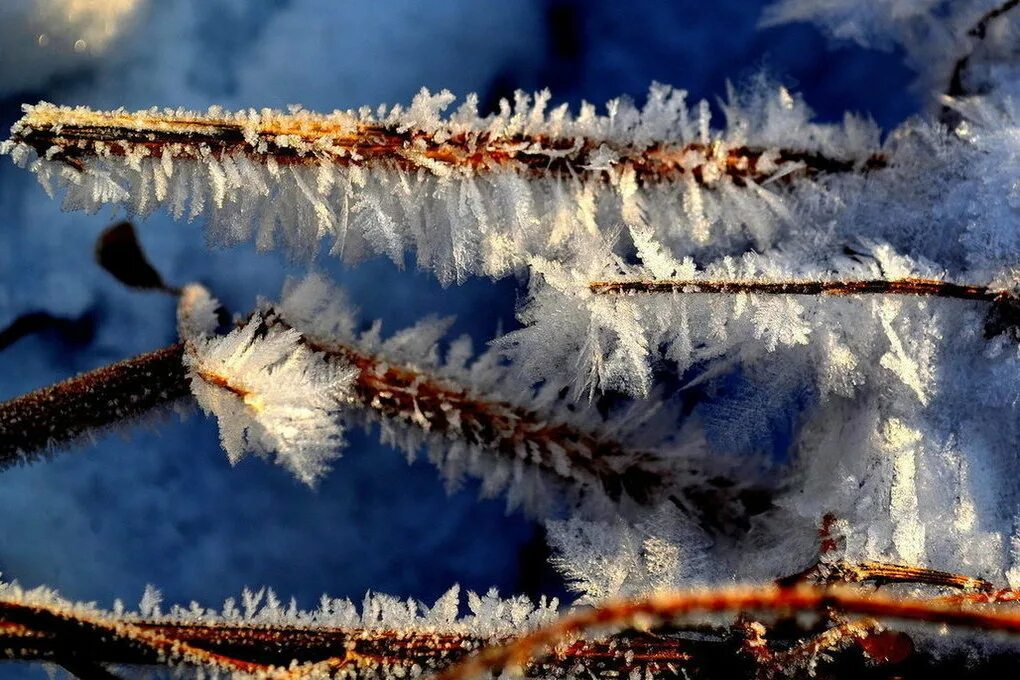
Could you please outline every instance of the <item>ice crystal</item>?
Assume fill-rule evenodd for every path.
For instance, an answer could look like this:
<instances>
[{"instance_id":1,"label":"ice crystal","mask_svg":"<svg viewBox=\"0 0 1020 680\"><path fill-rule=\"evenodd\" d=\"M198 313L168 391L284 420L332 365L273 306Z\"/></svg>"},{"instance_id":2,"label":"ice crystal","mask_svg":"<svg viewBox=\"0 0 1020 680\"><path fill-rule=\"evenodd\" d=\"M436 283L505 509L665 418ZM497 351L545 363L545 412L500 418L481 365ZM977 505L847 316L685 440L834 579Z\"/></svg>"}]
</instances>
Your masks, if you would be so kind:
<instances>
[{"instance_id":1,"label":"ice crystal","mask_svg":"<svg viewBox=\"0 0 1020 680\"><path fill-rule=\"evenodd\" d=\"M258 315L225 336L183 335L187 348L185 361L190 373L193 393L203 409L216 415L219 421L221 442L233 464L249 452L264 455L275 454L278 461L305 483L312 484L327 470L329 461L336 457L342 443L342 431L334 415L335 406L349 391L356 370L340 361L326 361L300 344L300 333L266 326ZM182 313L182 328L186 333L196 326Z\"/></svg>"}]
</instances>

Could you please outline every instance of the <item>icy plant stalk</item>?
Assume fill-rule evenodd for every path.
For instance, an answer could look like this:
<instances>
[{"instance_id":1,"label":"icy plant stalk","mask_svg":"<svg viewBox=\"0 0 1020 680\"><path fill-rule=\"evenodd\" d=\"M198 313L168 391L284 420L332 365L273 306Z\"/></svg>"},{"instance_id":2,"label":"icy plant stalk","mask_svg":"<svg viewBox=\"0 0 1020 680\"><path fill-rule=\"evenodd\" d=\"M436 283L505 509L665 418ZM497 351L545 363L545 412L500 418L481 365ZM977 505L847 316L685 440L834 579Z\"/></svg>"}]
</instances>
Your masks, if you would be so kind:
<instances>
[{"instance_id":1,"label":"icy plant stalk","mask_svg":"<svg viewBox=\"0 0 1020 680\"><path fill-rule=\"evenodd\" d=\"M419 265L435 272L444 283L479 274L499 276L525 267L527 253L562 253L576 238L599 233L611 215L620 221L646 220L664 233L671 232L678 214L690 214L696 228L682 239L698 247L723 239L766 243L790 216L782 188L786 180L857 172L884 165L873 126L849 118L843 127L810 125L808 108L784 90L758 88L726 104L727 128L713 131L707 102L688 110L684 92L655 85L643 110L623 101L609 102L605 116L586 103L575 116L563 106L548 111L549 93L518 94L513 105L504 102L499 113L480 118L474 94L446 119L441 115L455 100L448 91L433 95L423 90L408 108L349 111L323 115L300 111L195 112L166 110L100 112L42 104L28 108L3 150L35 172L48 191L66 187L65 207L93 211L106 204L119 204L142 216L162 206L178 217L207 216L213 236L227 243L253 238L262 249L281 241L300 253L312 250L324 239L335 254L352 261L380 252L402 264L405 251L416 251ZM759 214L736 224L727 204L735 200Z\"/></svg>"},{"instance_id":2,"label":"icy plant stalk","mask_svg":"<svg viewBox=\"0 0 1020 680\"><path fill-rule=\"evenodd\" d=\"M508 486L510 506L523 503L535 510L549 505L548 479L555 479L590 503L624 500L648 505L672 497L677 505L710 522L736 518L764 502L763 492L708 473L709 467L696 450L667 446L642 448L633 433L646 424L654 409L639 416L636 408L605 421L590 409L560 409L556 387L536 391L516 385L495 353L482 354L468 367L471 350L466 337L452 343L446 362L439 360L437 344L450 321L429 320L381 342L378 327L358 337L354 332L354 316L340 292L315 276L289 288L278 307L267 305L227 336L216 335L215 301L200 286L186 286L180 303L179 323L194 394L202 407L219 418L222 443L233 461L247 452L273 454L305 482L315 482L342 444L342 422L379 422L385 438L413 453L424 444L452 484L466 471L483 477L483 493L493 494ZM524 394L529 407L515 403Z\"/></svg>"}]
</instances>

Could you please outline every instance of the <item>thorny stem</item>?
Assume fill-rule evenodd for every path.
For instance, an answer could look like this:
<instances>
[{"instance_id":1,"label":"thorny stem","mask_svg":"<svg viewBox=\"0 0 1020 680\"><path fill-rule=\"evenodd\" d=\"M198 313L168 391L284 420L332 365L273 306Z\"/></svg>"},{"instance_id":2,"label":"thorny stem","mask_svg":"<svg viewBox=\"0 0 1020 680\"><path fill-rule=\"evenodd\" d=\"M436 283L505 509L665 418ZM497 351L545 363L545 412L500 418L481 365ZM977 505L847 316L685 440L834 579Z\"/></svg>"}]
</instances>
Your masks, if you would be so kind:
<instances>
[{"instance_id":1,"label":"thorny stem","mask_svg":"<svg viewBox=\"0 0 1020 680\"><path fill-rule=\"evenodd\" d=\"M557 138L544 135L502 135L484 130L438 134L430 130L408 129L376 122L364 122L347 115L275 114L263 117L258 123L225 117L148 112L104 112L39 106L30 110L13 128L11 141L32 146L41 157L58 159L82 170L86 159L99 155L124 155L141 149L152 157L193 158L244 155L262 162L313 164L326 162L347 166L383 166L414 170L425 167L444 172L484 172L508 168L533 175L574 177L601 173L598 157L610 149L616 156L615 169L632 169L638 182L673 182L688 174L699 184L712 184L718 176L728 176L739 184L764 181L774 174L776 163L801 165L794 174L846 173L882 168L888 163L883 155L875 154L859 159L832 158L815 152L787 149L776 152L744 146L730 147L715 143L674 144L664 141L641 146L620 144L598 139Z\"/></svg>"},{"instance_id":2,"label":"thorny stem","mask_svg":"<svg viewBox=\"0 0 1020 680\"><path fill-rule=\"evenodd\" d=\"M154 408L190 396L185 370L182 364L183 346L176 344L117 363L87 372L54 385L25 394L0 404L0 468L30 459L33 454L67 442L79 436L144 414Z\"/></svg>"}]
</instances>

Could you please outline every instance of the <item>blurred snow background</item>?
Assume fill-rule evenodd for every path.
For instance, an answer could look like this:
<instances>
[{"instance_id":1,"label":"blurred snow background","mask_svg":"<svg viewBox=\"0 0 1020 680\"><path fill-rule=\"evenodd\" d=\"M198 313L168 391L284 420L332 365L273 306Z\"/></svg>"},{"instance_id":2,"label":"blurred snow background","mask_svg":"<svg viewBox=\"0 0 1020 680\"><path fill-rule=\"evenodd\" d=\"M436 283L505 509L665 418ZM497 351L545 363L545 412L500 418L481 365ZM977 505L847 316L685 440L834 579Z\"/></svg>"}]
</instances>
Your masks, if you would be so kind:
<instances>
[{"instance_id":1,"label":"blurred snow background","mask_svg":"<svg viewBox=\"0 0 1020 680\"><path fill-rule=\"evenodd\" d=\"M761 7L747 0L594 2L578 0L525 0L503 3L462 0L179 0L7 0L0 9L0 122L6 131L23 102L47 101L103 107L283 107L293 102L318 111L408 101L420 87L478 93L489 108L516 89L552 88L555 101L603 101L622 94L641 101L652 79L688 88L693 98L720 96L727 78L739 80L766 68L791 88L800 90L823 119L838 119L846 108L869 114L887 129L920 107L908 89L912 78L894 53L870 52L848 44L830 48L821 33L803 25L757 31ZM72 599L137 602L147 582L159 586L167 602L219 602L248 585L266 585L311 607L322 592L359 599L367 589L431 601L455 582L475 591L497 586L503 594L562 593L562 587L546 565L541 526L520 515L505 516L502 500L479 501L472 482L448 496L438 475L422 460L408 467L400 455L360 432L318 491L310 492L280 467L250 459L231 469L218 445L215 422L195 413L142 423L55 455L52 460L0 473L0 571L4 580L51 585ZM126 290L93 263L92 250L97 233L122 215L63 214L26 172L0 162L0 329L24 312L43 311L78 322L69 328L28 336L0 353L0 400L83 371L170 343L175 337L173 300ZM323 258L317 264L347 289L367 320L380 317L391 332L431 313L458 315L454 333L469 332L479 345L513 322L518 283L481 281L445 291L428 276L378 260L348 271ZM274 253L206 248L199 225L180 225L159 214L137 225L150 258L172 284L201 280L233 310L250 309L257 295L276 297L285 276L306 269ZM6 664L0 673L12 677L29 670Z\"/></svg>"}]
</instances>

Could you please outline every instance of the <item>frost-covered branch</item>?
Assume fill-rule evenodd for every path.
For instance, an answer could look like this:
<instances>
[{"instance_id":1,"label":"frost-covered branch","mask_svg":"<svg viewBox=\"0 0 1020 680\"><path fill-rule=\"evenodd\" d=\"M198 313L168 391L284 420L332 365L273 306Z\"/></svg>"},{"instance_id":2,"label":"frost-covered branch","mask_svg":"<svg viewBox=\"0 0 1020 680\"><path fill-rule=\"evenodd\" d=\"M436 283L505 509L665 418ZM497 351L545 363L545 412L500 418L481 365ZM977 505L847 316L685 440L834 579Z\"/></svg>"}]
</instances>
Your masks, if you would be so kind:
<instances>
[{"instance_id":1,"label":"frost-covered branch","mask_svg":"<svg viewBox=\"0 0 1020 680\"><path fill-rule=\"evenodd\" d=\"M517 668L528 678L551 678L582 671L599 679L649 674L667 678L713 678L809 677L820 664L832 678L859 677L863 668L885 667L897 677L921 677L932 669L959 666L952 653L934 653L919 628L916 640L875 620L912 620L1011 632L1020 631L1014 608L1002 604L1017 599L1013 591L987 594L983 608L942 597L881 596L854 588L744 586L673 593L573 610L556 620L558 603L467 593L466 604L456 586L430 606L380 595L368 595L360 609L348 600L323 598L317 610L301 611L294 602L282 603L272 591L245 591L240 600L228 599L221 611L194 604L162 611L158 591L147 589L137 612L126 612L119 601L112 612L69 602L44 589L26 591L11 583L0 587L0 658L53 661L71 666L168 665L183 673L215 672L234 677L299 678L307 677L394 678L437 672L440 678L483 677L483 672ZM1015 647L1005 644L980 663L968 659L960 667L962 678L1016 660ZM846 621L841 614L865 613L869 618Z\"/></svg>"},{"instance_id":2,"label":"frost-covered branch","mask_svg":"<svg viewBox=\"0 0 1020 680\"><path fill-rule=\"evenodd\" d=\"M64 162L83 172L90 158L113 156L203 160L245 156L261 164L333 164L346 167L427 170L439 176L489 174L509 169L521 175L607 178L608 165L622 172L632 172L637 183L674 182L689 174L698 184L713 185L726 175L739 183L764 181L772 176L778 166L790 164L794 174L840 173L884 167L886 160L879 152L862 158L832 157L802 148L772 149L699 142L680 143L647 138L648 131L640 130L634 140L626 140L623 129L613 130L586 108L581 120L569 121L561 107L549 122L544 119L549 93L539 94L533 108L529 98L519 95L515 120L507 109L493 120L477 119L473 100L449 122L433 117L453 100L446 92L433 96L424 92L405 115L398 108L380 120L363 111L326 114L255 111L232 114L213 109L206 114L182 111L98 111L41 104L30 108L12 131L11 142L29 146L41 157Z\"/></svg>"},{"instance_id":3,"label":"frost-covered branch","mask_svg":"<svg viewBox=\"0 0 1020 680\"><path fill-rule=\"evenodd\" d=\"M810 296L824 295L843 296L872 294L926 296L995 302L1005 299L1016 302L1018 297L1014 292L994 290L984 286L976 286L937 280L908 278L895 280L837 280L797 281L737 280L725 281L698 279L679 280L675 279L659 280L615 280L590 282L589 287L594 293L603 294L661 293L714 294L805 295Z\"/></svg>"},{"instance_id":4,"label":"frost-covered branch","mask_svg":"<svg viewBox=\"0 0 1020 680\"><path fill-rule=\"evenodd\" d=\"M669 499L713 527L740 525L769 506L769 493L764 485L741 483L725 475L723 458L711 464L694 449L635 436L657 410L648 403L607 419L594 408L564 404L554 384L536 392L515 382L496 352L486 353L467 366L471 351L466 338L453 343L446 361L441 363L436 346L449 321L429 320L381 342L377 328L359 337L353 331L353 313L336 290L315 276L291 288L278 307L267 306L226 336L217 336L218 304L198 285L181 290L180 325L183 342L0 404L3 450L8 464L101 427L140 415L193 392L202 406L219 417L223 445L233 462L248 452L272 455L310 485L326 471L343 446L343 424L379 423L386 438L412 454L424 444L452 484L465 472L482 476L486 495L508 488L510 504L542 509L555 504L545 482L556 479L575 495L648 505Z\"/></svg>"},{"instance_id":5,"label":"frost-covered branch","mask_svg":"<svg viewBox=\"0 0 1020 680\"><path fill-rule=\"evenodd\" d=\"M177 344L87 372L63 382L0 403L0 467L27 461L40 452L67 443L82 435L116 425L144 415L153 408L190 397L183 364L183 345Z\"/></svg>"},{"instance_id":6,"label":"frost-covered branch","mask_svg":"<svg viewBox=\"0 0 1020 680\"><path fill-rule=\"evenodd\" d=\"M303 254L327 240L333 253L351 262L380 252L403 264L405 251L415 251L419 265L447 282L478 274L498 276L525 268L528 255L562 253L616 221L646 220L655 228L669 233L679 212L692 216L691 239L705 246L714 232L763 238L791 218L791 180L800 177L808 196L824 192L825 177L855 175L887 165L873 125L849 117L841 127L812 124L808 108L783 88L759 82L740 95L730 92L724 130L712 130L707 102L688 109L683 91L654 85L642 110L623 100L609 102L604 116L587 104L574 116L563 106L548 111L549 93L519 94L496 114L479 117L476 97L470 95L453 115L442 117L455 98L448 93L420 93L408 108L316 113L261 111L195 113L185 111L101 112L43 104L28 107L1 150L36 173L49 192L66 188L65 207L93 211L106 204L122 205L141 216L163 206L178 218L207 216L214 237L227 243L253 239L263 249L281 242ZM748 223L731 210L738 206L761 213Z\"/></svg>"},{"instance_id":7,"label":"frost-covered branch","mask_svg":"<svg viewBox=\"0 0 1020 680\"><path fill-rule=\"evenodd\" d=\"M570 613L551 625L536 630L508 644L486 649L439 674L437 680L466 680L504 669L522 667L532 658L560 643L589 632L636 627L640 629L657 627L699 616L740 613L765 615L773 617L810 614L823 616L833 612L904 621L913 621L1014 634L1020 634L1020 614L1012 608L990 608L944 604L916 597L864 593L857 589L800 585L793 587L745 586L675 593L654 594L648 597L609 603L588 610Z\"/></svg>"},{"instance_id":8,"label":"frost-covered branch","mask_svg":"<svg viewBox=\"0 0 1020 680\"><path fill-rule=\"evenodd\" d=\"M900 279L843 280L723 280L701 279L631 279L592 281L588 285L591 292L599 295L612 294L632 295L673 293L679 294L770 295L821 296L893 295L931 297L988 302L992 304L986 317L985 332L989 338L1006 332L1013 338L1020 338L1020 297L1016 288L1004 290L987 286L969 285L934 279L904 278Z\"/></svg>"},{"instance_id":9,"label":"frost-covered branch","mask_svg":"<svg viewBox=\"0 0 1020 680\"><path fill-rule=\"evenodd\" d=\"M340 293L315 276L289 289L279 306L267 306L228 336L209 335L214 301L198 287L186 287L180 315L193 389L202 407L218 416L224 446L233 460L248 452L272 454L306 482L313 482L339 450L344 423L378 422L386 438L412 454L425 443L432 458L452 482L465 472L482 476L484 493L492 494L508 486L511 503L542 509L551 502L543 479L556 479L573 492L617 502L624 498L646 505L670 498L714 526L743 521L768 506L768 491L708 472L714 468L693 449L644 447L634 435L657 409L639 408L605 419L595 408L564 404L555 383L536 390L516 382L496 352L484 353L469 366L470 345L466 337L452 343L446 362L440 361L437 343L450 322L430 319L381 342L378 326L359 336L353 332L353 314Z\"/></svg>"}]
</instances>

